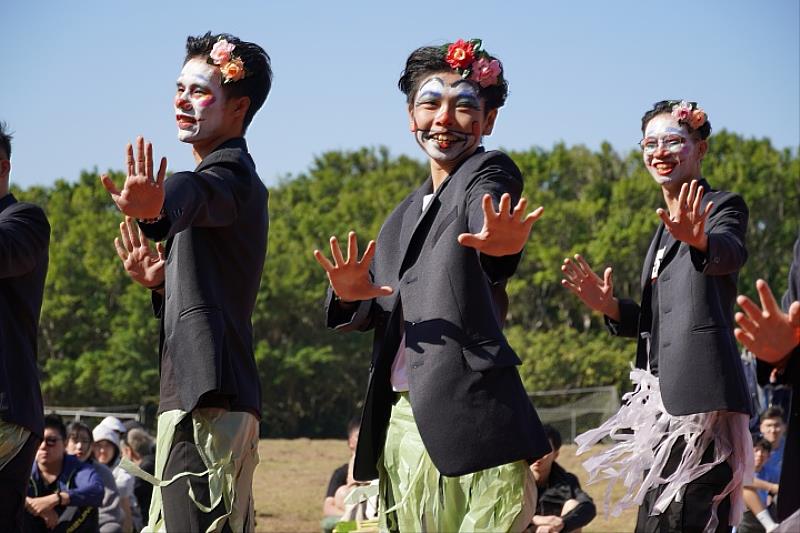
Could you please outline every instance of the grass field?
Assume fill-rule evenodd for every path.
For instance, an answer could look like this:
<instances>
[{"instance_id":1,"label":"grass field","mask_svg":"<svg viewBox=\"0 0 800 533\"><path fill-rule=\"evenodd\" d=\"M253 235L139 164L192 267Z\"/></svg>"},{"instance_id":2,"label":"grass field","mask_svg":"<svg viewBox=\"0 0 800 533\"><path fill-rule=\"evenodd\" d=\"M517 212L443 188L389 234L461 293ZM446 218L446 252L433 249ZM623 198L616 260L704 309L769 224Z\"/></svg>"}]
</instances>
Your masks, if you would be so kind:
<instances>
[{"instance_id":1,"label":"grass field","mask_svg":"<svg viewBox=\"0 0 800 533\"><path fill-rule=\"evenodd\" d=\"M261 461L255 473L254 492L258 532L319 532L322 503L329 479L333 470L348 460L349 451L344 440L311 440L307 439L281 440L261 440L259 450ZM605 485L585 486L585 471L580 466L580 459L574 456L575 446L564 445L557 462L581 478L582 487L595 499L599 515L583 532L619 532L632 531L635 521L635 511L629 511L619 517L606 520L602 513L602 502ZM622 493L622 488L616 486L614 494L618 498Z\"/></svg>"}]
</instances>

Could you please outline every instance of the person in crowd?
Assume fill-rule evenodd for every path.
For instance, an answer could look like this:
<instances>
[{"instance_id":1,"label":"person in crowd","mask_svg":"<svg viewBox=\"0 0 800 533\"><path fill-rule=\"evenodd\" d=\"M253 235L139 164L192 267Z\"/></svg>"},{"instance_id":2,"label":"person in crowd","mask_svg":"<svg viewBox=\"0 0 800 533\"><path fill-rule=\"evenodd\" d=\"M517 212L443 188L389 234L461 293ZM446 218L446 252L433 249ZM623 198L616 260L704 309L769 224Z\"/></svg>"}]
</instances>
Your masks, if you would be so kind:
<instances>
[{"instance_id":1,"label":"person in crowd","mask_svg":"<svg viewBox=\"0 0 800 533\"><path fill-rule=\"evenodd\" d=\"M127 446L124 447L123 453L130 461L149 474L154 474L155 469L154 440L146 430L135 427L127 431L126 440ZM153 487L144 480L137 477L134 481L134 496L143 515L147 515L149 511L152 495Z\"/></svg>"},{"instance_id":2,"label":"person in crowd","mask_svg":"<svg viewBox=\"0 0 800 533\"><path fill-rule=\"evenodd\" d=\"M109 426L101 423L92 430L93 440L93 454L97 462L106 466L111 470L115 480L119 495L119 505L122 511L122 521L123 531L128 532L141 529L141 523L136 522L135 517L142 517L133 491L134 487L134 481L133 476L119 466L122 455L119 434Z\"/></svg>"},{"instance_id":3,"label":"person in crowd","mask_svg":"<svg viewBox=\"0 0 800 533\"><path fill-rule=\"evenodd\" d=\"M94 460L93 453L93 438L91 429L84 423L76 421L67 425L67 453L76 457L82 462L92 465L103 483L104 493L102 503L98 510L98 532L103 533L123 533L123 515L119 497L119 492L112 471L105 465Z\"/></svg>"},{"instance_id":4,"label":"person in crowd","mask_svg":"<svg viewBox=\"0 0 800 533\"><path fill-rule=\"evenodd\" d=\"M532 521L531 533L581 532L581 528L589 524L596 514L596 509L591 497L581 489L578 478L565 470L556 462L562 443L562 437L555 427L545 423L543 427L553 450L534 462L531 468L537 487L538 494L536 512Z\"/></svg>"},{"instance_id":5,"label":"person in crowd","mask_svg":"<svg viewBox=\"0 0 800 533\"><path fill-rule=\"evenodd\" d=\"M25 524L21 531L28 533L42 533L52 531L59 533L95 533L98 528L98 509L102 504L104 493L102 481L93 467L74 456L66 453L66 429L60 417L56 415L49 415L44 418L43 440L37 451L35 461L31 470L27 497L25 503L26 514Z\"/></svg>"},{"instance_id":6,"label":"person in crowd","mask_svg":"<svg viewBox=\"0 0 800 533\"><path fill-rule=\"evenodd\" d=\"M740 519L743 509L742 482L754 463L749 429L750 398L733 331L733 309L739 271L747 259L745 240L749 214L745 202L738 194L714 189L702 176L702 162L706 154L711 125L706 114L695 102L663 100L645 113L641 122L643 163L663 193L665 206L655 211L660 221L646 254L641 277L641 303L614 295L611 266L599 277L580 254L564 260L562 283L592 309L603 314L611 334L637 339L636 368L631 374L636 386L618 413L600 427L576 438L580 454L607 435L617 444L588 463L591 478L615 470L612 478L625 480L629 492L619 503L617 509L639 504L636 531L729 531ZM640 487L632 487L633 480L642 480Z\"/></svg>"},{"instance_id":7,"label":"person in crowd","mask_svg":"<svg viewBox=\"0 0 800 533\"><path fill-rule=\"evenodd\" d=\"M778 527L773 518L773 514L774 504L769 504L763 496L759 494L753 485L746 485L744 489L743 497L747 508L744 513L741 521L736 529L737 533L770 533ZM772 447L768 440L753 433L754 469L754 474L757 478L771 453Z\"/></svg>"},{"instance_id":8,"label":"person in crowd","mask_svg":"<svg viewBox=\"0 0 800 533\"><path fill-rule=\"evenodd\" d=\"M459 40L445 45L421 47L410 54L398 85L405 96L410 133L428 158L431 173L421 186L398 205L359 259L356 234L349 232L346 259L335 236L330 239L331 260L318 250L313 253L331 282L326 305L328 326L340 331L375 330L369 380L354 463L354 478L363 482L380 478L380 527L394 531L523 531L529 524L535 508L535 484L527 464L551 451L540 422L515 367L521 362L502 332L502 311L493 296L493 287L501 286L514 274L534 222L541 216L542 208L526 214L527 201L521 197L523 182L519 169L504 152L483 150L482 139L492 133L499 110L506 100L508 86L501 61L484 51L480 40Z\"/></svg>"},{"instance_id":9,"label":"person in crowd","mask_svg":"<svg viewBox=\"0 0 800 533\"><path fill-rule=\"evenodd\" d=\"M12 530L21 530L25 516L24 508L27 483L30 475L30 468L43 437L43 405L37 366L37 335L47 269L50 226L42 209L32 204L18 201L9 191L11 167L11 136L5 123L0 122L0 251L0 320L3 324L0 345L0 524Z\"/></svg>"},{"instance_id":10,"label":"person in crowd","mask_svg":"<svg viewBox=\"0 0 800 533\"><path fill-rule=\"evenodd\" d=\"M761 435L770 445L770 452L754 481L754 486L759 490L759 495L765 502L770 494L773 498L778 494L781 469L785 445L784 433L785 429L784 412L780 407L773 406L768 408L761 414L760 419L759 431Z\"/></svg>"},{"instance_id":11,"label":"person in crowd","mask_svg":"<svg viewBox=\"0 0 800 533\"><path fill-rule=\"evenodd\" d=\"M252 531L255 526L251 479L258 460L259 421L262 407L260 382L253 349L252 316L265 262L268 226L267 191L258 175L244 136L251 121L266 99L272 83L271 60L262 47L229 34L208 34L187 39L185 60L177 81L173 107L180 141L190 144L197 166L194 171L177 172L165 181L166 158L154 173L152 146L139 136L135 149L128 144L127 161L128 175L121 191L107 175L100 178L115 204L127 216L121 227L121 239L115 241L117 252L131 278L151 291L154 311L161 321L160 352L160 391L157 447L166 452L157 454L155 477L164 483L153 490L152 530L199 531L226 525L234 531ZM212 456L232 463L208 471ZM157 252L150 249L147 238L158 242ZM222 473L235 472L231 479Z\"/></svg>"},{"instance_id":12,"label":"person in crowd","mask_svg":"<svg viewBox=\"0 0 800 533\"><path fill-rule=\"evenodd\" d=\"M800 531L800 451L800 367L800 237L794 244L794 258L789 271L788 289L782 298L782 306L779 306L767 282L760 279L755 282L761 305L760 307L746 296L741 295L736 299L743 312L736 313L736 338L759 358L761 375L779 374L781 381L793 387L793 395L789 412L788 431L783 449L788 450L782 458L777 516L784 528Z\"/></svg>"},{"instance_id":13,"label":"person in crowd","mask_svg":"<svg viewBox=\"0 0 800 533\"><path fill-rule=\"evenodd\" d=\"M348 474L350 461L335 469L330 479L323 503L323 517L321 525L323 531L330 532L341 518L345 512L345 506L342 501L337 501L336 495L339 488L349 486ZM354 455L359 432L360 419L354 418L347 423L347 444L350 451L351 459Z\"/></svg>"}]
</instances>

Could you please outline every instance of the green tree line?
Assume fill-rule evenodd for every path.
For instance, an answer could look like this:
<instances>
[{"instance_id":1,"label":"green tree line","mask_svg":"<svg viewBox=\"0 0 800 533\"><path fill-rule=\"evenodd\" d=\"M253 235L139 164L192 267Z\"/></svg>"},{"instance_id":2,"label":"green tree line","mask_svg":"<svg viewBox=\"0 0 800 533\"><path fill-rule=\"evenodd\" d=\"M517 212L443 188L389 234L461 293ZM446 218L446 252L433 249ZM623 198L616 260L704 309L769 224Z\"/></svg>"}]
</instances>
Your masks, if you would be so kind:
<instances>
[{"instance_id":1,"label":"green tree line","mask_svg":"<svg viewBox=\"0 0 800 533\"><path fill-rule=\"evenodd\" d=\"M342 435L345 421L357 413L366 382L370 355L371 334L337 334L325 329L322 307L328 280L311 255L313 248L328 250L328 237L356 230L362 243L376 236L381 224L396 204L419 185L428 174L425 164L405 156L394 157L384 148L365 148L355 151L334 151L318 156L307 171L270 188L269 252L253 320L256 356L264 394L263 434L274 437ZM533 206L544 205L545 216L535 225L516 276L509 283L510 308L506 332L522 359L521 374L529 391L608 385L624 388L635 349L634 343L609 337L600 317L591 313L561 285L560 265L566 256L581 252L598 272L609 265L614 267L615 295L637 298L642 259L658 222L655 209L663 204L660 190L646 171L636 150L620 155L607 143L597 151L557 143L551 150L538 148L510 153L525 175L525 194ZM158 399L158 324L152 314L149 293L127 279L112 245L122 219L100 185L97 172L83 172L77 181L58 180L53 186L13 190L18 198L37 203L46 210L52 227L50 264L41 319L39 354L43 393L48 406L155 404ZM723 131L712 136L703 174L714 187L742 193L750 208L748 239L749 259L740 277L740 291L754 296L754 280L766 277L776 292L785 290L792 245L798 234L800 206L800 158L796 150L774 148L768 139L749 139ZM120 184L124 177L119 172L112 177Z\"/></svg>"}]
</instances>

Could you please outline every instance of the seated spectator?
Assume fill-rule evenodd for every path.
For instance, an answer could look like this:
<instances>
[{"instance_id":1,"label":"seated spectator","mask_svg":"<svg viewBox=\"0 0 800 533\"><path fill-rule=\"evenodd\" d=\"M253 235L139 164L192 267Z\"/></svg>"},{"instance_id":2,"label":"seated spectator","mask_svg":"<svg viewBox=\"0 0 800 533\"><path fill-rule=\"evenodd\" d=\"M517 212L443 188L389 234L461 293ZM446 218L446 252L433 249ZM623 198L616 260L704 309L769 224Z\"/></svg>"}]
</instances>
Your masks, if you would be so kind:
<instances>
[{"instance_id":1,"label":"seated spectator","mask_svg":"<svg viewBox=\"0 0 800 533\"><path fill-rule=\"evenodd\" d=\"M321 524L323 531L330 532L345 513L344 496L340 493L337 503L337 491L342 487L346 487L351 483L348 483L348 477L352 480L352 476L348 476L349 464L349 462L343 464L334 471L330 479L323 505L323 519ZM355 418L350 420L347 426L347 442L351 457L351 461L355 451L355 447L358 439L360 422L359 418Z\"/></svg>"},{"instance_id":2,"label":"seated spectator","mask_svg":"<svg viewBox=\"0 0 800 533\"><path fill-rule=\"evenodd\" d=\"M784 446L784 436L785 425L783 417L784 412L780 407L771 406L762 413L759 430L763 438L771 445L771 452L754 481L753 487L757 489L759 496L765 505L770 504L778 493Z\"/></svg>"},{"instance_id":3,"label":"seated spectator","mask_svg":"<svg viewBox=\"0 0 800 533\"><path fill-rule=\"evenodd\" d=\"M771 533L779 526L774 521L769 508L774 508L773 504L767 507L766 497L763 501L753 486L745 486L743 490L743 498L747 508L744 513L741 521L737 528L737 533ZM770 455L772 445L765 439L753 434L754 464L754 474L759 474Z\"/></svg>"},{"instance_id":4,"label":"seated spectator","mask_svg":"<svg viewBox=\"0 0 800 533\"><path fill-rule=\"evenodd\" d=\"M539 533L578 532L596 516L596 509L591 497L582 490L577 477L566 471L556 462L562 442L560 432L546 423L543 427L553 450L532 464L531 468L537 487L537 506L530 530Z\"/></svg>"},{"instance_id":5,"label":"seated spectator","mask_svg":"<svg viewBox=\"0 0 800 533\"><path fill-rule=\"evenodd\" d=\"M124 455L132 462L149 474L154 474L155 466L155 457L154 453L155 439L151 436L142 428L132 428L127 432L126 441L127 445L124 449ZM152 495L153 486L148 482L137 477L134 481L134 494L142 514L146 516L148 514Z\"/></svg>"},{"instance_id":6,"label":"seated spectator","mask_svg":"<svg viewBox=\"0 0 800 533\"><path fill-rule=\"evenodd\" d=\"M47 415L44 422L44 439L38 449L32 469L25 506L27 512L26 516L25 531L32 533L56 532L93 533L98 530L98 508L103 502L103 486L101 480L93 467L66 453L66 429L60 417L56 415Z\"/></svg>"},{"instance_id":7,"label":"seated spectator","mask_svg":"<svg viewBox=\"0 0 800 533\"><path fill-rule=\"evenodd\" d=\"M120 446L120 438L118 432L101 423L93 429L93 436L94 440L93 451L95 459L111 469L115 479L120 498L120 504L123 514L123 531L127 532L140 529L142 524L134 524L134 516L141 516L133 491L134 487L134 478L127 472L118 466L122 456Z\"/></svg>"},{"instance_id":8,"label":"seated spectator","mask_svg":"<svg viewBox=\"0 0 800 533\"><path fill-rule=\"evenodd\" d=\"M76 457L82 462L91 464L101 479L104 487L104 494L102 503L98 511L98 532L103 533L122 533L123 517L119 499L119 494L113 474L108 467L94 460L92 448L93 441L92 432L86 424L77 421L70 424L67 428L67 453Z\"/></svg>"}]
</instances>

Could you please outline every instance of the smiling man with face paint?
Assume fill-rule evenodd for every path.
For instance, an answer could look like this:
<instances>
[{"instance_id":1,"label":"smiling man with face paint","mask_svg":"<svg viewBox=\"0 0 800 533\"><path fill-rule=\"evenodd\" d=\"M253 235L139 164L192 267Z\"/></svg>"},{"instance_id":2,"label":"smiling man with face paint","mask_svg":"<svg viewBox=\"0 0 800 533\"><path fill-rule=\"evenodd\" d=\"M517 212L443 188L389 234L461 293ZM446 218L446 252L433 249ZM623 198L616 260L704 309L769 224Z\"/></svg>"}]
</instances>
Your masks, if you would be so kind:
<instances>
[{"instance_id":1,"label":"smiling man with face paint","mask_svg":"<svg viewBox=\"0 0 800 533\"><path fill-rule=\"evenodd\" d=\"M621 507L639 505L636 531L727 531L740 520L743 509L742 486L754 468L748 425L750 409L749 395L733 332L733 310L738 274L747 259L745 240L749 212L743 199L734 193L712 189L702 176L701 167L711 129L705 112L694 103L683 101L661 101L643 115L641 147L645 166L662 191L666 207L655 210L660 222L645 258L641 279L641 303L613 296L612 269L607 267L602 278L593 272L587 261L579 255L564 260L562 283L592 309L604 314L610 333L637 339L636 370L631 374L637 389L618 413L598 428L576 438L580 454L607 435L619 444L591 461L590 474L618 471L619 477L643 481L631 489L632 496L620 502Z\"/></svg>"},{"instance_id":2,"label":"smiling man with face paint","mask_svg":"<svg viewBox=\"0 0 800 533\"><path fill-rule=\"evenodd\" d=\"M505 282L515 271L535 220L541 215L541 208L527 215L520 171L506 154L481 148L481 138L491 133L500 107L504 104L508 88L499 62L480 49L479 40L418 49L409 56L399 86L406 98L411 134L429 159L430 176L391 213L359 262L355 232L348 235L348 259L344 258L336 237L330 239L332 262L317 249L314 256L327 273L331 285L326 306L328 326L341 331L375 329L372 363L354 464L354 477L358 480L380 479L380 519L382 529L397 531L524 531L534 514L536 488L528 464L551 450L537 415L523 387L516 366L521 362L501 331L506 312Z\"/></svg>"},{"instance_id":3,"label":"smiling man with face paint","mask_svg":"<svg viewBox=\"0 0 800 533\"><path fill-rule=\"evenodd\" d=\"M252 475L257 462L258 424L261 414L261 389L254 357L251 319L265 259L268 227L267 191L258 176L244 138L245 131L270 91L272 74L269 57L261 47L226 34L208 35L188 38L186 59L177 80L174 102L178 139L190 145L198 165L194 171L178 172L165 180L166 160L154 174L152 146L139 137L135 152L130 144L127 149L128 176L121 191L105 175L101 180L125 218L115 245L126 270L136 282L151 290L154 310L161 321L161 379L155 479L147 478L155 484L148 525L154 531L163 526L169 531L253 531ZM123 459L123 467L146 479L146 475ZM147 238L160 241L156 251L151 250Z\"/></svg>"}]
</instances>

